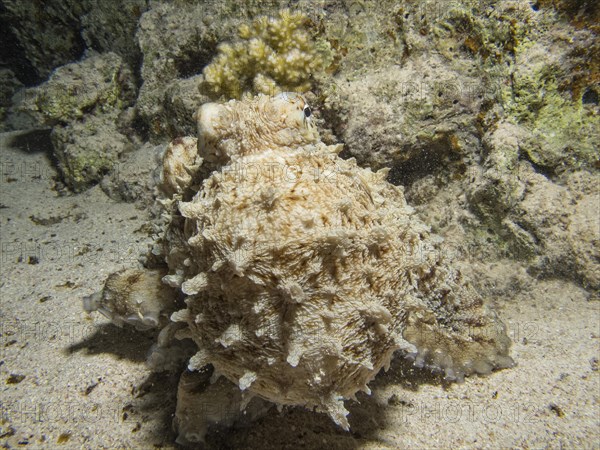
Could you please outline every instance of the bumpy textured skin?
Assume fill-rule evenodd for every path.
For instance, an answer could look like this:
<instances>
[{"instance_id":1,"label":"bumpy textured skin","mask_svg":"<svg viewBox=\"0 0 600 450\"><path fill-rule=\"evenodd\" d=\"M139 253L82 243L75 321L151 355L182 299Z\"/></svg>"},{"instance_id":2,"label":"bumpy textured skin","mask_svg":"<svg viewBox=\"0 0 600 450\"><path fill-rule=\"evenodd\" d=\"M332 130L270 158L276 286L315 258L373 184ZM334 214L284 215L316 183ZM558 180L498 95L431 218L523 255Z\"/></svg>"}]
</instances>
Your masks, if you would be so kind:
<instances>
[{"instance_id":1,"label":"bumpy textured skin","mask_svg":"<svg viewBox=\"0 0 600 450\"><path fill-rule=\"evenodd\" d=\"M368 384L382 367L387 367L395 351L414 360L416 365L441 369L449 380L514 365L508 354L510 343L503 325L443 253L440 238L432 234L406 203L402 189L385 181L387 170L376 172L357 166L355 159L343 160L338 157L342 145L324 145L311 121L311 113L303 97L286 92L275 97L261 96L220 104L204 104L197 113L198 129L197 150L193 148L193 137L174 142L164 156L157 189L162 196L164 231L151 253L169 267L162 283L185 296L186 307L170 314L171 322L160 333L158 347L165 349L170 337L192 338L199 350L187 364L190 371L205 371L208 365L239 388L246 400L256 396L280 405L299 405L325 412L340 426L349 429L343 400L353 398L358 390L369 392ZM194 420L199 405L229 391L228 387L210 389L204 397L183 378L179 391L177 421L182 442L201 441L208 425L229 420L225 413ZM241 402L223 394L223 404Z\"/></svg>"},{"instance_id":2,"label":"bumpy textured skin","mask_svg":"<svg viewBox=\"0 0 600 450\"><path fill-rule=\"evenodd\" d=\"M197 138L191 137L184 137L173 140L168 146L162 158L162 167L160 171L159 180L160 186L164 195L168 198L172 198L176 194L182 194L184 190L192 186L195 175L202 164L202 159L198 154Z\"/></svg>"},{"instance_id":3,"label":"bumpy textured skin","mask_svg":"<svg viewBox=\"0 0 600 450\"><path fill-rule=\"evenodd\" d=\"M337 156L342 146L325 146L311 124L303 97L285 94L274 98L263 96L222 105L206 104L197 113L199 154L215 169L192 199L179 203L183 238L163 242L172 280L178 280L188 307L177 314L177 320L185 322L200 350L189 366L198 369L210 363L216 371L250 393L279 404L300 405L326 412L342 427L349 428L342 399L353 398L357 390L369 391L367 384L399 349L419 364L440 368L451 379L513 365L508 353L510 343L503 326L468 283L442 257L439 238L434 238L405 202L402 189L385 182L386 171L372 172Z\"/></svg>"},{"instance_id":4,"label":"bumpy textured skin","mask_svg":"<svg viewBox=\"0 0 600 450\"><path fill-rule=\"evenodd\" d=\"M260 95L250 100L238 101L232 100L225 104L209 103L202 105L196 115L198 126L198 149L206 164L212 169L218 170L240 157L261 153L267 150L290 149L298 149L306 145L317 143L320 135L304 111L307 106L302 96L292 93L284 93L273 97Z\"/></svg>"},{"instance_id":5,"label":"bumpy textured skin","mask_svg":"<svg viewBox=\"0 0 600 450\"><path fill-rule=\"evenodd\" d=\"M158 270L124 269L109 276L102 291L96 293L84 298L84 309L88 312L99 311L117 325L122 326L126 324L132 325L141 330L163 327L168 324L170 315L178 308L177 299L177 292L163 283L162 279L165 275L164 271Z\"/></svg>"}]
</instances>

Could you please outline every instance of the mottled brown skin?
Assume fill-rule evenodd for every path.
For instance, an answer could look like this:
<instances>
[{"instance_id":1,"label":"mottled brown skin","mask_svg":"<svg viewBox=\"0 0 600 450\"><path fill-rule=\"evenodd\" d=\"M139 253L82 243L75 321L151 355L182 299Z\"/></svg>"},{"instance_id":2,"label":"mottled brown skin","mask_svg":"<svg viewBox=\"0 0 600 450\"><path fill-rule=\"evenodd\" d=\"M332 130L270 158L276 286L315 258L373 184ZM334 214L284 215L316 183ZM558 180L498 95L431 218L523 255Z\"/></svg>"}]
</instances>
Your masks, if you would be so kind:
<instances>
[{"instance_id":1,"label":"mottled brown skin","mask_svg":"<svg viewBox=\"0 0 600 450\"><path fill-rule=\"evenodd\" d=\"M170 314L182 306L177 302L178 296L177 291L164 284L161 279L166 275L165 270L124 269L109 276L103 290L84 299L84 308L89 312L97 310L113 321L116 325L130 324L139 329L162 328L168 323Z\"/></svg>"},{"instance_id":2,"label":"mottled brown skin","mask_svg":"<svg viewBox=\"0 0 600 450\"><path fill-rule=\"evenodd\" d=\"M444 261L439 243L406 203L402 189L385 182L386 171L375 173L336 156L342 146L324 146L304 112L305 101L299 96L269 98L261 96L251 100L205 105L198 111L200 155L218 167L191 201L179 203L186 243L179 251L186 254L189 264L170 267L184 272L182 291L188 295L185 320L200 351L192 367L209 363L243 390L279 404L301 405L327 412L339 425L348 428L343 399L352 398L358 390L369 391L367 385L382 367L387 367L396 349L415 359L415 363L443 370L447 379L461 379L466 375L512 366L504 326L449 261Z\"/></svg>"},{"instance_id":3,"label":"mottled brown skin","mask_svg":"<svg viewBox=\"0 0 600 450\"><path fill-rule=\"evenodd\" d=\"M204 104L196 115L199 130L197 153L192 150L166 152L162 180L176 180L162 187L168 220L155 252L168 264L168 273L162 280L185 296L186 308L175 312L161 336L191 337L199 349L189 363L189 370L201 370L208 365L239 388L247 399L256 396L277 404L299 405L325 412L341 427L349 428L343 401L354 396L358 390L369 392L368 383L391 359L395 351L414 359L416 365L443 370L447 379L459 379L471 374L512 366L504 325L441 251L441 239L431 234L404 199L403 189L386 182L387 171L372 172L337 156L343 146L327 146L321 142L303 96L286 93L275 97L260 96L222 104ZM209 419L185 417L199 400L186 381L179 386L177 422L186 426L180 430L181 442L201 440ZM194 194L198 166L190 177L188 167L177 160L177 155L193 155L194 161L204 160L203 170L213 170Z\"/></svg>"}]
</instances>

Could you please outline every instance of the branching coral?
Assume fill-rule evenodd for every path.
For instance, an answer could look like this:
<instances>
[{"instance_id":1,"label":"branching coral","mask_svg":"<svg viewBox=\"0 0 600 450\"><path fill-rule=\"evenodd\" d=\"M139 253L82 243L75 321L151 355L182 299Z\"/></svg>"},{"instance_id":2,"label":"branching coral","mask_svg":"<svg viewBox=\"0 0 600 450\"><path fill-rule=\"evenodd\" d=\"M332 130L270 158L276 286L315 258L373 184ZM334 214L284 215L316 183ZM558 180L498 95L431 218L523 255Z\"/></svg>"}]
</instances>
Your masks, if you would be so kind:
<instances>
[{"instance_id":1,"label":"branching coral","mask_svg":"<svg viewBox=\"0 0 600 450\"><path fill-rule=\"evenodd\" d=\"M204 69L205 87L212 94L218 96L223 95L230 98L239 98L245 92L272 94L284 91L304 92L310 88L312 74L321 70L324 66L326 57L318 50L305 26L308 19L301 13L282 10L277 17L260 17L251 24L242 25L238 30L239 41L231 43L224 43L219 46L219 53L212 62Z\"/></svg>"}]
</instances>

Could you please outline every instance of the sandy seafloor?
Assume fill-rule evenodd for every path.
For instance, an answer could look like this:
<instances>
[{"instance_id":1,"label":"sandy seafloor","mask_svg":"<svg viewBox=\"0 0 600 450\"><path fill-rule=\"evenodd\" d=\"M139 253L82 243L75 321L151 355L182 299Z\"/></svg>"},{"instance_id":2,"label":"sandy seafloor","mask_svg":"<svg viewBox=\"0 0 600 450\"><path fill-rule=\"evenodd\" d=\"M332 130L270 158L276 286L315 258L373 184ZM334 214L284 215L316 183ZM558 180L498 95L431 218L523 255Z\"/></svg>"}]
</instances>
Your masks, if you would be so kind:
<instances>
[{"instance_id":1,"label":"sandy seafloor","mask_svg":"<svg viewBox=\"0 0 600 450\"><path fill-rule=\"evenodd\" d=\"M171 427L178 374L152 374L143 364L154 335L115 327L99 314L90 316L82 310L82 297L99 290L108 274L122 268L134 266L149 240L142 228L148 216L134 205L112 201L97 187L78 195L60 196L52 189L55 170L43 151L8 148L9 134L0 135L2 178L0 185L1 254L0 357L1 414L0 443L7 448L177 448ZM296 408L274 409L250 427L213 433L208 437L209 448L366 448L600 448L600 373L598 369L600 334L600 301L581 288L564 280L531 280L512 261L481 262L481 272L488 275L497 308L514 342L511 353L518 366L483 377L471 377L461 384L446 384L426 370L414 370L406 361L397 361L388 373L381 373L371 385L373 396L359 395L360 403L349 401L351 433L337 428L327 416Z\"/></svg>"}]
</instances>

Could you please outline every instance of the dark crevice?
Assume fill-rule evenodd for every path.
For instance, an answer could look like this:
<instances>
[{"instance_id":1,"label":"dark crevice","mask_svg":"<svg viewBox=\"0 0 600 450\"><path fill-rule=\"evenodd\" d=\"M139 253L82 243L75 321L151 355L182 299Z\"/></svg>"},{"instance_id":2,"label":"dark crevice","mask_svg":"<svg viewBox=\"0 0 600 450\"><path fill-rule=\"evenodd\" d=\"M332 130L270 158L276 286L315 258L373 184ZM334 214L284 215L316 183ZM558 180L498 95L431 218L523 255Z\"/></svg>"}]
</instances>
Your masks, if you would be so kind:
<instances>
[{"instance_id":1,"label":"dark crevice","mask_svg":"<svg viewBox=\"0 0 600 450\"><path fill-rule=\"evenodd\" d=\"M0 1L0 42L3 42L0 46L0 67L3 68L11 69L20 82L28 86L34 85L42 81L37 71L25 56L24 50L19 43L8 22L6 7Z\"/></svg>"},{"instance_id":2,"label":"dark crevice","mask_svg":"<svg viewBox=\"0 0 600 450\"><path fill-rule=\"evenodd\" d=\"M40 73L40 68L35 66L28 57L25 49L13 31L15 27L23 27L18 18L12 17L10 12L2 2L0 2L0 43L0 66L11 69L19 81L26 86L32 86L42 83L47 77L48 73ZM72 35L72 46L60 55L44 55L45 62L41 63L53 66L42 69L51 73L54 68L79 60L83 56L86 49L85 42L81 34L81 24L77 18L70 17L58 18L48 16L39 18L40 22L51 20L59 21L64 33Z\"/></svg>"},{"instance_id":3,"label":"dark crevice","mask_svg":"<svg viewBox=\"0 0 600 450\"><path fill-rule=\"evenodd\" d=\"M18 149L24 153L28 154L41 153L45 153L50 156L54 153L50 137L51 129L49 128L45 128L43 129L36 129L23 133L17 135L12 138L9 145L13 148Z\"/></svg>"},{"instance_id":4,"label":"dark crevice","mask_svg":"<svg viewBox=\"0 0 600 450\"><path fill-rule=\"evenodd\" d=\"M395 185L401 185L408 188L416 181L426 176L439 174L444 172L461 174L467 169L462 162L460 154L452 151L445 139L431 144L416 156L407 161L396 164L392 167L388 176L388 181ZM462 166L457 168L457 163ZM448 168L454 166L452 170Z\"/></svg>"},{"instance_id":5,"label":"dark crevice","mask_svg":"<svg viewBox=\"0 0 600 450\"><path fill-rule=\"evenodd\" d=\"M190 49L186 52L178 59L176 68L179 74L180 78L188 78L201 73L205 66L209 64L216 52L217 45L214 43L210 45L206 45L201 48Z\"/></svg>"},{"instance_id":6,"label":"dark crevice","mask_svg":"<svg viewBox=\"0 0 600 450\"><path fill-rule=\"evenodd\" d=\"M598 92L594 89L590 87L585 90L582 96L582 103L585 104L589 104L598 105L599 103L599 96Z\"/></svg>"},{"instance_id":7,"label":"dark crevice","mask_svg":"<svg viewBox=\"0 0 600 450\"><path fill-rule=\"evenodd\" d=\"M537 173L543 175L550 180L555 180L557 176L556 169L552 167L548 166L541 165L534 162L526 152L520 152L519 160L527 161Z\"/></svg>"}]
</instances>

